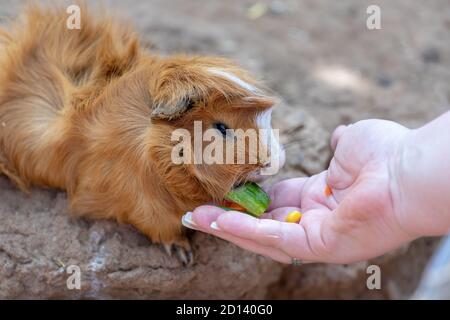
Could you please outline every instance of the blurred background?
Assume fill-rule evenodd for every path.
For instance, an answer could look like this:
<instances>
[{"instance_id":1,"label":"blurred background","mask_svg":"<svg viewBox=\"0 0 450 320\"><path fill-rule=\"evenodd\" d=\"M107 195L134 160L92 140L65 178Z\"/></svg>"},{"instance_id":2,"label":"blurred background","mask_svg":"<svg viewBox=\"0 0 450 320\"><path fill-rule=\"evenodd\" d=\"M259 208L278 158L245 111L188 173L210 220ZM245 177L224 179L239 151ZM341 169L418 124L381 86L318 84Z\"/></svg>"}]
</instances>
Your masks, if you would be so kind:
<instances>
[{"instance_id":1,"label":"blurred background","mask_svg":"<svg viewBox=\"0 0 450 320\"><path fill-rule=\"evenodd\" d=\"M233 59L262 79L283 101L275 116L276 125L282 129L284 142L301 141L295 148L288 150L288 166L278 178L312 174L324 169L329 156L328 137L337 125L350 123L367 118L381 118L393 120L410 127L418 127L449 109L450 89L450 2L446 0L369 0L287 0L265 1L235 0L220 1L180 0L110 0L101 2L86 1L95 4L102 3L107 10L114 11L134 24L141 36L144 44L153 50L165 54L180 52L196 54L225 56ZM291 267L283 269L278 280L272 282L263 295L269 298L395 298L408 297L416 287L425 264L437 241L426 239L374 261L382 266L383 278L383 290L368 291L365 284L367 262L348 266L307 266L295 269ZM381 30L369 30L366 25L368 16L366 12L368 5L378 5L381 10ZM0 16L14 17L25 1L2 1L0 3Z\"/></svg>"}]
</instances>

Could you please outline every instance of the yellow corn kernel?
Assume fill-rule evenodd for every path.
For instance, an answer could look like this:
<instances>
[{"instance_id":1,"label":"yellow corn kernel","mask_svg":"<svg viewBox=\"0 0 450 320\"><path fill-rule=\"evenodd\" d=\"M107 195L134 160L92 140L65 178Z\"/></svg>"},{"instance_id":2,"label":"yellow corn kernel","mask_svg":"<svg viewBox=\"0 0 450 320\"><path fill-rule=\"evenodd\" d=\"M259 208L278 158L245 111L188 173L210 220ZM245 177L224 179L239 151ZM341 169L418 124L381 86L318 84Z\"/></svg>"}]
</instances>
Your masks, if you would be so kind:
<instances>
[{"instance_id":1,"label":"yellow corn kernel","mask_svg":"<svg viewBox=\"0 0 450 320\"><path fill-rule=\"evenodd\" d=\"M294 223L298 223L300 220L302 216L302 213L298 211L292 211L286 216L285 221L287 222Z\"/></svg>"}]
</instances>

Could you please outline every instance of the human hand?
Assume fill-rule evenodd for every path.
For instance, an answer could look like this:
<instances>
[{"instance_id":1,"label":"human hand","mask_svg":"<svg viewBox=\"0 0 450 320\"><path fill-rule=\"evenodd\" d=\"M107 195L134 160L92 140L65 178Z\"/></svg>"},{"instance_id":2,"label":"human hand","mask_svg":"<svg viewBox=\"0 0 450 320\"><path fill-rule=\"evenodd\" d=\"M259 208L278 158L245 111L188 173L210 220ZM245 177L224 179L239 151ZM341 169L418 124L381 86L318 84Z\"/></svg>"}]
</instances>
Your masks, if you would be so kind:
<instances>
[{"instance_id":1,"label":"human hand","mask_svg":"<svg viewBox=\"0 0 450 320\"><path fill-rule=\"evenodd\" d=\"M234 243L243 248L267 256L284 263L291 263L293 257L308 262L347 263L368 259L382 254L420 236L406 228L406 220L414 218L399 215L397 210L400 188L396 165L399 151L411 130L392 122L379 120L365 120L350 126L337 128L333 134L331 144L335 153L328 170L308 178L297 178L284 181L275 185L268 191L272 201L269 211L261 220L235 211L226 211L213 206L202 206L195 209L188 217L194 228L214 235ZM299 210L304 214L299 224L284 222L285 216L293 210ZM331 188L333 194L327 196L324 191L327 185Z\"/></svg>"}]
</instances>

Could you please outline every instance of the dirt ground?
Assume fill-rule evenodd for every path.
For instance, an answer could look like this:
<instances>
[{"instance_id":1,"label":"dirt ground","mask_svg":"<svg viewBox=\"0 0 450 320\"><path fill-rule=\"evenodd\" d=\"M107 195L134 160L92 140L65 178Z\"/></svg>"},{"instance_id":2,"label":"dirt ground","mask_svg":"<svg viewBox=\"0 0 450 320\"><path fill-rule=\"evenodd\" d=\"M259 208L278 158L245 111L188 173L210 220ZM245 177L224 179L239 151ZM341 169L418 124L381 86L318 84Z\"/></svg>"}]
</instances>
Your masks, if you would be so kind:
<instances>
[{"instance_id":1,"label":"dirt ground","mask_svg":"<svg viewBox=\"0 0 450 320\"><path fill-rule=\"evenodd\" d=\"M417 0L347 0L343 1L325 0L282 1L216 0L205 1L195 0L109 0L105 1L86 1L90 3L102 3L106 9L115 11L133 23L141 34L143 42L164 54L178 52L225 56L235 60L261 78L285 102L314 116L318 123L330 134L337 125L350 123L367 118L381 118L393 120L411 127L417 127L450 109L450 2L446 0L421 1ZM381 30L370 30L366 27L367 7L373 3L381 8ZM0 0L0 16L14 17L26 1Z\"/></svg>"}]
</instances>

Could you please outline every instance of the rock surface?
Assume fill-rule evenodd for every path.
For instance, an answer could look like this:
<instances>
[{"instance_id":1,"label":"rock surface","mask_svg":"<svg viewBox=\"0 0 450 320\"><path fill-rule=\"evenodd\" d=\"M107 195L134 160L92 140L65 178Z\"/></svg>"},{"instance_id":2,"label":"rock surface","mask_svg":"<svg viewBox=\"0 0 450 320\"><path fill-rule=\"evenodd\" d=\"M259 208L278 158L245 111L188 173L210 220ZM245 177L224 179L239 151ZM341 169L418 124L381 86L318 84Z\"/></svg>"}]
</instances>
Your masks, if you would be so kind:
<instances>
[{"instance_id":1,"label":"rock surface","mask_svg":"<svg viewBox=\"0 0 450 320\"><path fill-rule=\"evenodd\" d=\"M143 236L129 226L120 226L113 222L105 221L89 221L69 218L66 206L66 195L61 192L34 189L30 197L20 193L3 176L0 180L0 263L0 298L179 298L264 298L268 286L279 278L281 270L280 266L262 257L247 253L230 244L199 233L193 234L192 241L196 256L195 265L189 268L183 268L176 259L168 257L160 247L152 244ZM66 283L70 275L66 272L69 265L79 266L81 273L81 289L69 290Z\"/></svg>"}]
</instances>

